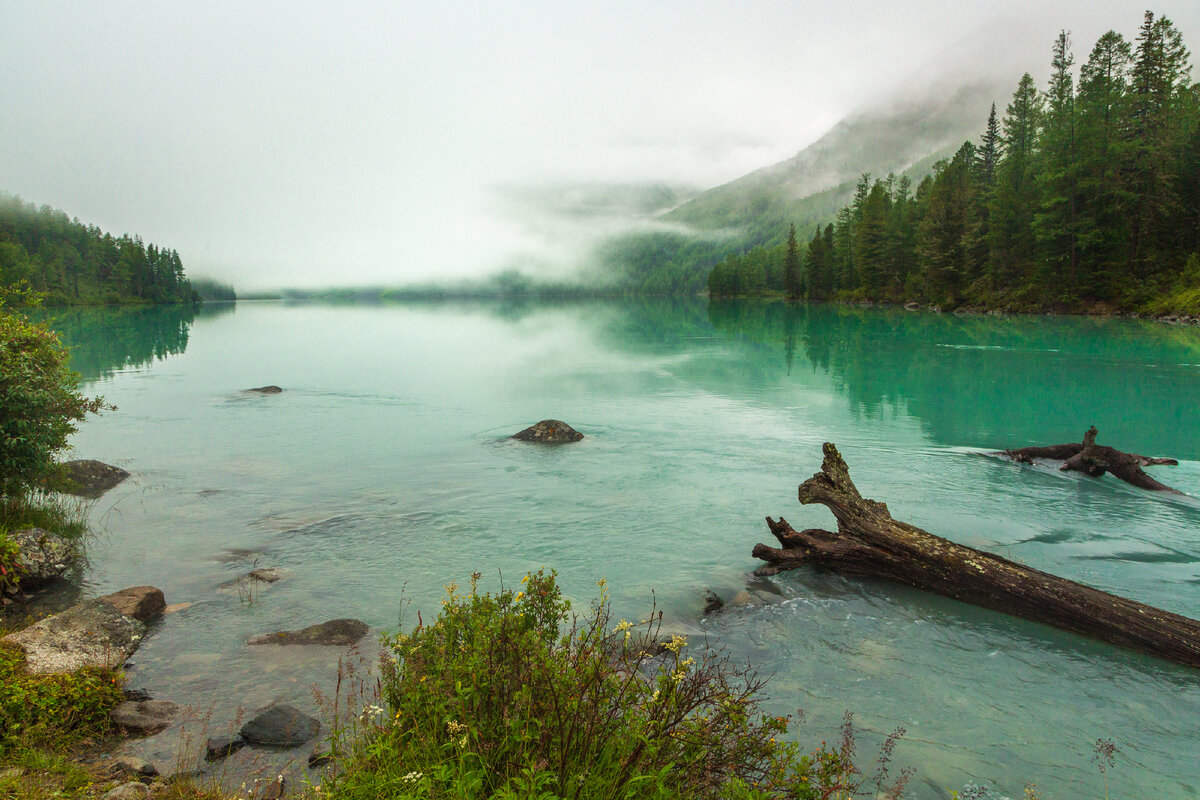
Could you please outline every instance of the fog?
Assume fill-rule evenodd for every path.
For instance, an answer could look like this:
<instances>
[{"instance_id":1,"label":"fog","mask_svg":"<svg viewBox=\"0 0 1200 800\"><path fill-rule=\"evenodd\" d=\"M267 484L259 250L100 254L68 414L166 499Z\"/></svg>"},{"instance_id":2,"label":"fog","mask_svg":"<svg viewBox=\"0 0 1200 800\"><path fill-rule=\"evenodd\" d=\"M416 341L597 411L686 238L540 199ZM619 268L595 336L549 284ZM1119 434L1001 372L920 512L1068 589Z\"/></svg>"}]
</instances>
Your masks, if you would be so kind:
<instances>
[{"instance_id":1,"label":"fog","mask_svg":"<svg viewBox=\"0 0 1200 800\"><path fill-rule=\"evenodd\" d=\"M241 289L401 283L480 276L519 262L550 271L568 269L593 237L633 224L652 225L646 204L572 202L598 188L653 184L675 200L793 155L851 111L887 100L932 75L1007 70L1014 86L1023 68L1042 75L1059 28L1072 30L1078 62L1109 27L1134 37L1144 6L1120 1L994 4L991 0L893 2L648 2L479 4L475 3L227 3L61 2L0 2L0 189L116 231L178 249L190 274L229 280ZM1194 0L1173 1L1154 9L1174 20L1194 48L1200 40L1200 10Z\"/></svg>"}]
</instances>

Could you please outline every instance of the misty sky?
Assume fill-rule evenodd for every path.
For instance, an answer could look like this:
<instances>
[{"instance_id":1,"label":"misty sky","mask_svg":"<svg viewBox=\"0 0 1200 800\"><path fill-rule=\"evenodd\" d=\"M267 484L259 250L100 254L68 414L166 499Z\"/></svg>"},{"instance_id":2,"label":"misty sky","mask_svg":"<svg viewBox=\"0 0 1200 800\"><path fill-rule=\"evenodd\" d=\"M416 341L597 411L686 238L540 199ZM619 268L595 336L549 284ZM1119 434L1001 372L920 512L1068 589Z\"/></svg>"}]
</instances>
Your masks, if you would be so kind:
<instances>
[{"instance_id":1,"label":"misty sky","mask_svg":"<svg viewBox=\"0 0 1200 800\"><path fill-rule=\"evenodd\" d=\"M1058 28L1072 30L1079 61L1108 27L1134 36L1145 6L1128 2L995 3L978 0L895 2L675 2L369 3L75 2L3 0L0 4L0 188L120 233L129 231L179 251L190 274L228 279L240 288L403 282L483 274L506 264L516 253L560 258L564 244L505 208L494 187L531 184L662 182L706 188L792 155L853 109L885 99L892 88L965 39L984 70L1028 53L1026 68L1041 75ZM1192 48L1200 48L1200 2L1173 0L1154 9L1174 19Z\"/></svg>"}]
</instances>

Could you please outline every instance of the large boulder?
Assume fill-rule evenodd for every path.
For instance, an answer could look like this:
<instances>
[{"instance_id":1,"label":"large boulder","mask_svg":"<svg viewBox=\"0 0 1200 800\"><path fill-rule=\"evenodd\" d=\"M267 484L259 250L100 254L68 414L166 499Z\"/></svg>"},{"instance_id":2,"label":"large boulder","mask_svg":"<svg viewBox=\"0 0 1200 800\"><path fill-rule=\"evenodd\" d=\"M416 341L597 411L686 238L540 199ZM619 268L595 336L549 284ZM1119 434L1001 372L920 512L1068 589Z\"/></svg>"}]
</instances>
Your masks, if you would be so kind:
<instances>
[{"instance_id":1,"label":"large boulder","mask_svg":"<svg viewBox=\"0 0 1200 800\"><path fill-rule=\"evenodd\" d=\"M137 648L146 632L146 625L142 622L123 615L107 602L97 599L81 603L55 615L46 618L22 630L4 637L3 641L16 645L24 651L27 670L32 673L62 673L89 667L115 668L123 663Z\"/></svg>"},{"instance_id":2,"label":"large boulder","mask_svg":"<svg viewBox=\"0 0 1200 800\"><path fill-rule=\"evenodd\" d=\"M97 498L129 477L130 473L122 469L93 460L75 460L61 464L60 468L65 479L61 486L61 490L68 493L89 498Z\"/></svg>"},{"instance_id":3,"label":"large boulder","mask_svg":"<svg viewBox=\"0 0 1200 800\"><path fill-rule=\"evenodd\" d=\"M250 743L262 746L279 747L296 747L312 739L318 732L320 725L316 719L299 711L292 706L281 704L274 704L263 709L240 729L240 737Z\"/></svg>"},{"instance_id":4,"label":"large boulder","mask_svg":"<svg viewBox=\"0 0 1200 800\"><path fill-rule=\"evenodd\" d=\"M244 391L263 394L275 394L282 393L283 389L276 385L266 385L268 386L256 387Z\"/></svg>"},{"instance_id":5,"label":"large boulder","mask_svg":"<svg viewBox=\"0 0 1200 800\"><path fill-rule=\"evenodd\" d=\"M173 702L162 700L149 700L145 701L125 701L118 705L111 714L112 721L120 728L128 732L144 735L150 735L168 728L178 711L178 706Z\"/></svg>"},{"instance_id":6,"label":"large boulder","mask_svg":"<svg viewBox=\"0 0 1200 800\"><path fill-rule=\"evenodd\" d=\"M79 553L73 542L63 537L40 528L30 528L14 532L9 536L19 549L16 560L18 583L21 590L26 591L36 590L60 578L78 557Z\"/></svg>"},{"instance_id":7,"label":"large boulder","mask_svg":"<svg viewBox=\"0 0 1200 800\"><path fill-rule=\"evenodd\" d=\"M369 628L365 623L355 619L344 618L332 620L297 630L276 632L252 637L248 641L248 645L312 645L345 646L353 644L365 636Z\"/></svg>"},{"instance_id":8,"label":"large boulder","mask_svg":"<svg viewBox=\"0 0 1200 800\"><path fill-rule=\"evenodd\" d=\"M547 419L539 422L515 434L511 438L522 441L544 443L566 443L579 441L584 438L583 434L578 432L569 425L561 420Z\"/></svg>"},{"instance_id":9,"label":"large boulder","mask_svg":"<svg viewBox=\"0 0 1200 800\"><path fill-rule=\"evenodd\" d=\"M162 613L166 607L163 591L153 586L137 586L126 588L96 599L106 602L123 615L142 622L147 622Z\"/></svg>"}]
</instances>

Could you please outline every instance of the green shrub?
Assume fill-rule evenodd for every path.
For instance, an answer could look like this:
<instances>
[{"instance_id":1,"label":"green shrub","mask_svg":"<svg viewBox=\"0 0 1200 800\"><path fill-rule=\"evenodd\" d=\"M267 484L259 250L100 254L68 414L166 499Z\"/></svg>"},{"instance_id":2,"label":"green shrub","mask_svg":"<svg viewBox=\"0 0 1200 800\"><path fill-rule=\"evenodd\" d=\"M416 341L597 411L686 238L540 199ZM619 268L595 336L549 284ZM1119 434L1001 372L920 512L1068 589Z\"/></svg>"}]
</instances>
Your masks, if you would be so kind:
<instances>
[{"instance_id":1,"label":"green shrub","mask_svg":"<svg viewBox=\"0 0 1200 800\"><path fill-rule=\"evenodd\" d=\"M17 742L27 745L42 738L60 740L105 733L110 729L109 713L123 698L117 671L90 668L70 673L38 675L27 673L24 668L24 657L19 649L0 643L0 755Z\"/></svg>"},{"instance_id":2,"label":"green shrub","mask_svg":"<svg viewBox=\"0 0 1200 800\"><path fill-rule=\"evenodd\" d=\"M801 756L797 743L784 740L788 719L761 715L757 706L765 682L750 670L734 668L723 654L703 647L693 656L683 636L660 637L660 618L612 624L605 586L586 619L573 618L552 574L528 574L519 591L503 590L495 595L478 593L475 575L466 595L451 584L437 620L388 639L379 689L383 706L368 702L335 735L332 745L337 768L322 787L322 796L336 798L719 798L726 800L814 799L856 796L865 781L853 762L853 729L847 718L842 747ZM890 739L875 777L880 787L887 778L886 764L898 733ZM907 771L891 789L899 798Z\"/></svg>"},{"instance_id":3,"label":"green shrub","mask_svg":"<svg viewBox=\"0 0 1200 800\"><path fill-rule=\"evenodd\" d=\"M54 332L5 306L13 300L29 300L30 293L10 289L0 291L0 493L9 500L21 496L52 468L55 454L66 448L69 435L75 431L74 423L104 407L102 400L84 398L78 390L78 376L68 367L69 355Z\"/></svg>"}]
</instances>

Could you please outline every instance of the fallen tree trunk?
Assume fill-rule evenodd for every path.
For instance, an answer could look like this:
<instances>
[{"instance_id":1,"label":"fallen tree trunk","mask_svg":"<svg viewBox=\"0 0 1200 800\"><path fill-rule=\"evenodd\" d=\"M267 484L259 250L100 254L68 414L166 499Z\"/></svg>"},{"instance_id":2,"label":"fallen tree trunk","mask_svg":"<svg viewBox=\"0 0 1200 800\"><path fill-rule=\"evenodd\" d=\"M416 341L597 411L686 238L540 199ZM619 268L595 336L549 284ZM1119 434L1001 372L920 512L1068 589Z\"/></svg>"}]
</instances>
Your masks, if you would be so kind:
<instances>
[{"instance_id":1,"label":"fallen tree trunk","mask_svg":"<svg viewBox=\"0 0 1200 800\"><path fill-rule=\"evenodd\" d=\"M842 573L888 580L1043 623L1193 667L1200 667L1200 621L1126 599L940 538L914 526L894 520L883 503L863 498L850 478L847 465L833 444L825 443L822 470L799 486L800 504L823 504L831 510L839 523L837 533L818 529L796 531L783 519L766 521L781 547L756 544L752 555L767 562L757 572L767 574L807 565L825 567Z\"/></svg>"},{"instance_id":2,"label":"fallen tree trunk","mask_svg":"<svg viewBox=\"0 0 1200 800\"><path fill-rule=\"evenodd\" d=\"M1063 460L1061 471L1080 471L1092 477L1100 477L1107 471L1122 480L1143 489L1178 493L1178 491L1158 481L1143 471L1140 467L1155 465L1178 465L1177 460L1169 458L1156 458L1121 452L1114 448L1095 444L1097 429L1092 425L1085 434L1081 443L1013 449L1002 452L1019 463L1032 464L1038 459Z\"/></svg>"}]
</instances>

